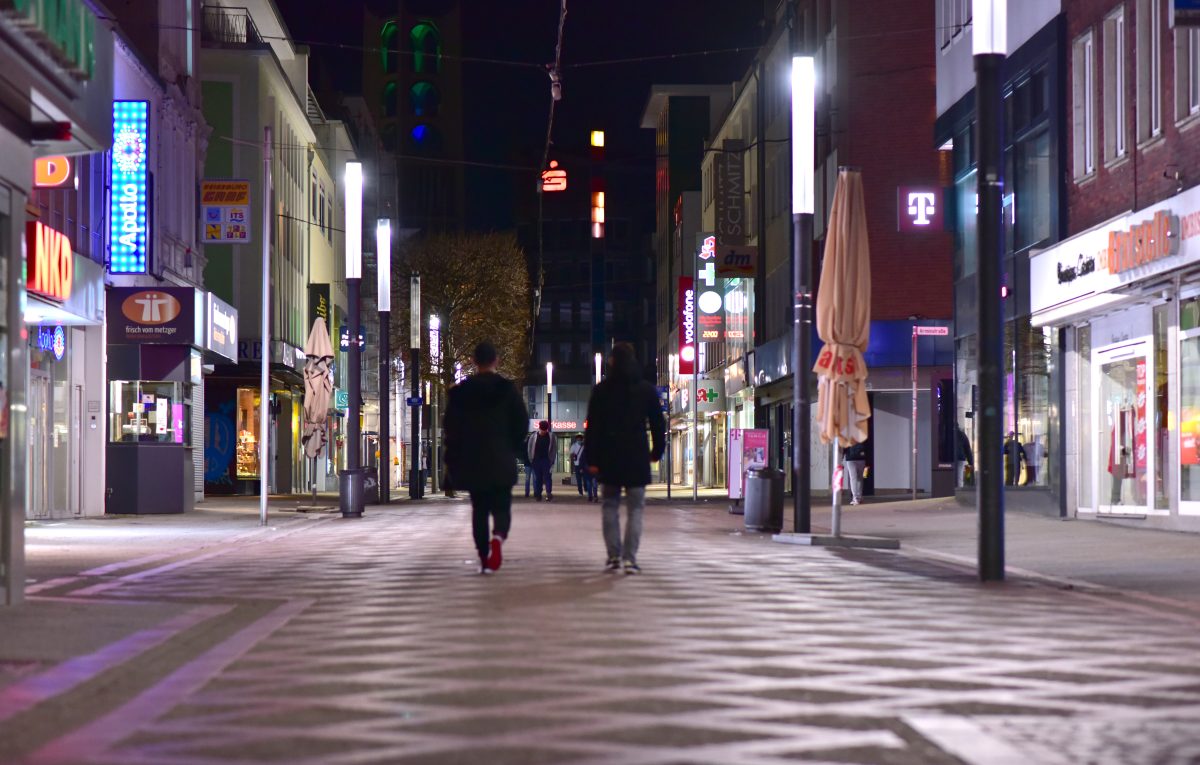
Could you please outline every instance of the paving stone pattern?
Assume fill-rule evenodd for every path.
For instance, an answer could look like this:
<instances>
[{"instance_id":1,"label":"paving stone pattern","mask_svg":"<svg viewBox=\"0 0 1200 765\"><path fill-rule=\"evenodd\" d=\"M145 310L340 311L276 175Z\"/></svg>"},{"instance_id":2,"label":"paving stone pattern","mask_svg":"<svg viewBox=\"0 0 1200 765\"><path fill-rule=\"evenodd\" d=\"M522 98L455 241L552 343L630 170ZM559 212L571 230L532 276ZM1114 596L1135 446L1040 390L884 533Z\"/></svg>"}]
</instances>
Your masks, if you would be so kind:
<instances>
[{"instance_id":1,"label":"paving stone pattern","mask_svg":"<svg viewBox=\"0 0 1200 765\"><path fill-rule=\"evenodd\" d=\"M1121 598L1021 582L981 587L969 573L893 552L842 552L782 545L734 532L738 520L716 509L649 508L641 559L645 573L631 577L604 572L597 506L519 504L503 570L491 578L476 575L465 504L443 503L370 512L362 521L329 520L277 539L252 540L150 576L85 580L92 598L211 603L270 602L266 615L183 665L126 704L46 744L29 762L180 765L216 763L489 763L754 764L781 763L1200 763L1200 635L1195 618L1138 605Z\"/></svg>"}]
</instances>

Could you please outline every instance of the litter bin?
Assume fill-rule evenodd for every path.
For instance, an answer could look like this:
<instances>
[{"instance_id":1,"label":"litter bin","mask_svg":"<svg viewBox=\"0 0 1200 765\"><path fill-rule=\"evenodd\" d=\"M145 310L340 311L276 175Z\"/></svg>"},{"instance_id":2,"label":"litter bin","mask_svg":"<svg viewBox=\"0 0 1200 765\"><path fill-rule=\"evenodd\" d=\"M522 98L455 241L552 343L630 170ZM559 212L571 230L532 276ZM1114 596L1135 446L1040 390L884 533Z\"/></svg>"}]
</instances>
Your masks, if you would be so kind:
<instances>
[{"instance_id":1,"label":"litter bin","mask_svg":"<svg viewBox=\"0 0 1200 765\"><path fill-rule=\"evenodd\" d=\"M781 470L768 468L752 468L747 474L745 489L744 512L744 525L747 530L777 533L783 529L783 493L784 475Z\"/></svg>"},{"instance_id":2,"label":"litter bin","mask_svg":"<svg viewBox=\"0 0 1200 765\"><path fill-rule=\"evenodd\" d=\"M365 470L361 468L342 470L339 474L339 507L343 517L361 517L364 505L363 482Z\"/></svg>"}]
</instances>

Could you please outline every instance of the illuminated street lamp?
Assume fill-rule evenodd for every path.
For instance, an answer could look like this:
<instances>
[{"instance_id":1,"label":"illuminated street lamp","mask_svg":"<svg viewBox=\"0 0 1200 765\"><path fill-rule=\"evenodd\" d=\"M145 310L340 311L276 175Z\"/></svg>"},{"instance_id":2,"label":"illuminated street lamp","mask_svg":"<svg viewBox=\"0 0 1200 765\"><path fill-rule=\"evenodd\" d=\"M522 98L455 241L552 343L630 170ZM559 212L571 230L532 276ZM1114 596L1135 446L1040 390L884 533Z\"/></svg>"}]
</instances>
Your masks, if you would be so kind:
<instances>
[{"instance_id":1,"label":"illuminated street lamp","mask_svg":"<svg viewBox=\"0 0 1200 765\"><path fill-rule=\"evenodd\" d=\"M362 257L363 168L360 162L347 162L345 169L345 251L349 331L348 366L349 409L347 419L347 468L342 472L339 503L343 517L361 517L363 512L363 477L361 473L361 435L360 419L361 397L361 354L358 338L361 323L360 300Z\"/></svg>"},{"instance_id":2,"label":"illuminated street lamp","mask_svg":"<svg viewBox=\"0 0 1200 765\"><path fill-rule=\"evenodd\" d=\"M795 56L792 60L791 78L792 116L792 204L794 235L793 272L793 399L792 447L793 463L793 520L795 534L811 534L811 477L809 472L811 439L811 399L809 389L809 361L811 357L812 293L812 246L815 205L814 192L815 134L815 98L816 84L815 59L811 56Z\"/></svg>"},{"instance_id":3,"label":"illuminated street lamp","mask_svg":"<svg viewBox=\"0 0 1200 765\"><path fill-rule=\"evenodd\" d=\"M603 354L597 351L594 355L595 378L595 382L598 386L602 379Z\"/></svg>"},{"instance_id":4,"label":"illuminated street lamp","mask_svg":"<svg viewBox=\"0 0 1200 765\"><path fill-rule=\"evenodd\" d=\"M390 334L391 260L391 227L389 218L378 218L376 226L377 281L377 299L380 334L380 349L379 364L380 382L379 386L381 401L386 401L391 382ZM390 443L390 407L385 404L380 406L380 419L379 504L387 504L390 500L391 466Z\"/></svg>"}]
</instances>

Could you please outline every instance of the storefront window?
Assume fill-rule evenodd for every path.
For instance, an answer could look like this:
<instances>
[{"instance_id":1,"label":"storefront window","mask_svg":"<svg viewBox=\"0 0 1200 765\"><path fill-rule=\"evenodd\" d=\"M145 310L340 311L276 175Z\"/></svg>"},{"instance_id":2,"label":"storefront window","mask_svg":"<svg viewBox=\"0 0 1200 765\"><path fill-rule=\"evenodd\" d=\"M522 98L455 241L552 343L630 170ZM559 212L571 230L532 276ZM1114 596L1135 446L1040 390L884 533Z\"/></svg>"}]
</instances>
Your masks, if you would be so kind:
<instances>
[{"instance_id":1,"label":"storefront window","mask_svg":"<svg viewBox=\"0 0 1200 765\"><path fill-rule=\"evenodd\" d=\"M1007 485L1047 485L1049 460L1050 384L1050 369L1053 346L1051 329L1031 327L1029 317L1007 323L1005 330L1005 426L1007 434L1015 434L1020 449L1013 445L1005 449L1005 473Z\"/></svg>"},{"instance_id":2,"label":"storefront window","mask_svg":"<svg viewBox=\"0 0 1200 765\"><path fill-rule=\"evenodd\" d=\"M956 410L957 425L966 437L965 446L971 450L971 464L975 465L975 406L977 391L976 356L976 339L974 335L957 341L955 378L956 382ZM973 470L966 470L967 455L960 454L956 444L956 485L960 487L974 485Z\"/></svg>"},{"instance_id":3,"label":"storefront window","mask_svg":"<svg viewBox=\"0 0 1200 765\"><path fill-rule=\"evenodd\" d=\"M1180 424L1180 461L1181 501L1200 502L1200 297L1182 303L1180 327L1182 339L1180 349L1180 395L1181 401Z\"/></svg>"},{"instance_id":4,"label":"storefront window","mask_svg":"<svg viewBox=\"0 0 1200 765\"><path fill-rule=\"evenodd\" d=\"M177 382L143 381L110 381L109 438L115 442L149 442L190 444L190 385Z\"/></svg>"},{"instance_id":5,"label":"storefront window","mask_svg":"<svg viewBox=\"0 0 1200 765\"><path fill-rule=\"evenodd\" d=\"M1078 426L1079 466L1079 508L1094 509L1094 501L1092 477L1093 465L1093 427L1092 394L1091 327L1088 325L1077 329L1078 391L1074 398L1078 403L1078 415L1076 419Z\"/></svg>"},{"instance_id":6,"label":"storefront window","mask_svg":"<svg viewBox=\"0 0 1200 765\"><path fill-rule=\"evenodd\" d=\"M1016 227L1013 249L1023 249L1048 239L1051 234L1051 191L1053 187L1050 148L1050 133L1048 129L1019 141L1015 146L1016 155L1015 160Z\"/></svg>"},{"instance_id":7,"label":"storefront window","mask_svg":"<svg viewBox=\"0 0 1200 765\"><path fill-rule=\"evenodd\" d=\"M1145 404L1147 396L1146 385L1146 359L1140 355L1100 365L1101 422L1105 430L1100 444L1107 449L1105 469L1101 474L1101 503L1112 506L1146 506L1146 459Z\"/></svg>"},{"instance_id":8,"label":"storefront window","mask_svg":"<svg viewBox=\"0 0 1200 765\"><path fill-rule=\"evenodd\" d=\"M258 444L260 436L259 408L261 404L261 397L257 388L238 388L237 393L237 416L236 477L240 479L255 478L259 477L259 451Z\"/></svg>"},{"instance_id":9,"label":"storefront window","mask_svg":"<svg viewBox=\"0 0 1200 765\"><path fill-rule=\"evenodd\" d=\"M1168 464L1169 412L1170 412L1168 379L1167 346L1168 308L1174 308L1165 304L1154 307L1153 317L1154 393L1154 412L1153 425L1155 476L1155 509L1169 509L1170 482L1174 480Z\"/></svg>"},{"instance_id":10,"label":"storefront window","mask_svg":"<svg viewBox=\"0 0 1200 765\"><path fill-rule=\"evenodd\" d=\"M956 278L962 278L975 274L977 267L977 222L976 207L977 187L976 172L972 170L959 179L955 185L957 217L956 234L959 255L957 259Z\"/></svg>"}]
</instances>

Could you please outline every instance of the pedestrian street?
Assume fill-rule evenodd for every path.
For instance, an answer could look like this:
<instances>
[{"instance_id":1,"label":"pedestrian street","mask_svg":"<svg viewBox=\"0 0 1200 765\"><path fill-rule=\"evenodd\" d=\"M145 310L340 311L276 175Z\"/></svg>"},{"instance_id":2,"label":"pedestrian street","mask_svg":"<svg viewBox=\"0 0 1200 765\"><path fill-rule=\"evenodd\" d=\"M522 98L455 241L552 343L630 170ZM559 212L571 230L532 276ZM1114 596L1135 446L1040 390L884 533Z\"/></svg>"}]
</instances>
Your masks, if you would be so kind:
<instances>
[{"instance_id":1,"label":"pedestrian street","mask_svg":"<svg viewBox=\"0 0 1200 765\"><path fill-rule=\"evenodd\" d=\"M98 608L164 604L187 609L145 650L112 647L98 677L72 685L55 666L0 688L0 762L186 765L226 763L601 763L640 764L693 763L1185 763L1200 760L1200 634L1196 615L1084 588L1068 589L1018 578L982 586L971 571L901 553L796 547L745 532L723 505L678 506L656 501L647 506L639 576L604 572L599 510L563 486L550 504L515 499L513 528L500 572L481 577L472 545L468 503L445 500L375 509L356 521L333 517L279 522L279 529L139 566L71 578L30 598ZM38 705L16 703L45 693Z\"/></svg>"}]
</instances>

